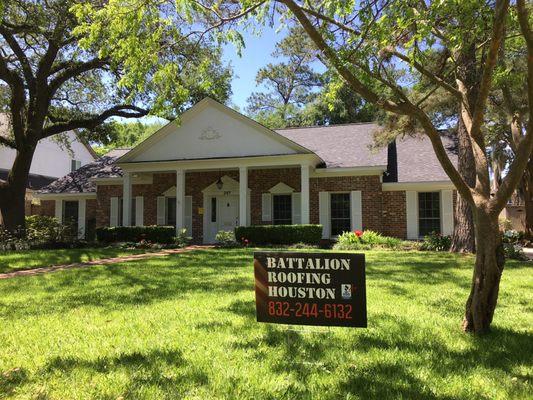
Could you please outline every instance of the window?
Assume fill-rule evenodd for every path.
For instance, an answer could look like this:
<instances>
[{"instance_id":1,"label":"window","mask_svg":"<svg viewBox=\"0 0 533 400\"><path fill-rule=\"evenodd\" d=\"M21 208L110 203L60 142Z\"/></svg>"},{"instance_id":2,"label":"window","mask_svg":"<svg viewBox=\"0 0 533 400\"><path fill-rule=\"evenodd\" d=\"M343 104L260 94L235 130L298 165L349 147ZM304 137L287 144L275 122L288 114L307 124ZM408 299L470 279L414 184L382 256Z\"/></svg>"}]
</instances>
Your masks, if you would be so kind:
<instances>
[{"instance_id":1,"label":"window","mask_svg":"<svg viewBox=\"0 0 533 400\"><path fill-rule=\"evenodd\" d=\"M176 198L174 197L169 197L165 199L167 203L166 212L167 212L166 219L166 225L171 226L176 226Z\"/></svg>"},{"instance_id":2,"label":"window","mask_svg":"<svg viewBox=\"0 0 533 400\"><path fill-rule=\"evenodd\" d=\"M418 205L419 227L419 236L424 236L433 232L437 233L441 233L440 208L440 192L420 192L418 195Z\"/></svg>"},{"instance_id":3,"label":"window","mask_svg":"<svg viewBox=\"0 0 533 400\"><path fill-rule=\"evenodd\" d=\"M216 222L217 218L217 201L216 197L212 197L211 200L211 222Z\"/></svg>"},{"instance_id":4,"label":"window","mask_svg":"<svg viewBox=\"0 0 533 400\"><path fill-rule=\"evenodd\" d=\"M331 236L336 236L340 234L351 230L350 207L350 193L332 193L330 198L331 232Z\"/></svg>"},{"instance_id":5,"label":"window","mask_svg":"<svg viewBox=\"0 0 533 400\"><path fill-rule=\"evenodd\" d=\"M292 223L292 195L273 195L273 225L280 225L282 224L289 225Z\"/></svg>"},{"instance_id":6,"label":"window","mask_svg":"<svg viewBox=\"0 0 533 400\"><path fill-rule=\"evenodd\" d=\"M80 168L81 166L81 161L77 160L71 160L71 172L73 172Z\"/></svg>"},{"instance_id":7,"label":"window","mask_svg":"<svg viewBox=\"0 0 533 400\"><path fill-rule=\"evenodd\" d=\"M131 222L131 226L136 226L136 199L134 196L131 200L131 214L130 218ZM119 198L118 205L118 226L123 226L123 198Z\"/></svg>"},{"instance_id":8,"label":"window","mask_svg":"<svg viewBox=\"0 0 533 400\"><path fill-rule=\"evenodd\" d=\"M63 224L72 226L76 233L78 229L78 201L64 201L63 208Z\"/></svg>"}]
</instances>

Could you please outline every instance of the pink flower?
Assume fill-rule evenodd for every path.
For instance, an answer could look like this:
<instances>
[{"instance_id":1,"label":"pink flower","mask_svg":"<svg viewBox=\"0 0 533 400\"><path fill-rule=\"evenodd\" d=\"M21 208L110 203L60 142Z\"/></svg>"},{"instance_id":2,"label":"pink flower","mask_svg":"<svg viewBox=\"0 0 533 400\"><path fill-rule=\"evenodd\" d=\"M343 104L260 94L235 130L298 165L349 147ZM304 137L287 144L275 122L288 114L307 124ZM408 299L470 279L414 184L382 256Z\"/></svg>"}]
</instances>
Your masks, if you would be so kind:
<instances>
[{"instance_id":1,"label":"pink flower","mask_svg":"<svg viewBox=\"0 0 533 400\"><path fill-rule=\"evenodd\" d=\"M361 237L363 233L361 230L355 230L354 232L357 237Z\"/></svg>"}]
</instances>

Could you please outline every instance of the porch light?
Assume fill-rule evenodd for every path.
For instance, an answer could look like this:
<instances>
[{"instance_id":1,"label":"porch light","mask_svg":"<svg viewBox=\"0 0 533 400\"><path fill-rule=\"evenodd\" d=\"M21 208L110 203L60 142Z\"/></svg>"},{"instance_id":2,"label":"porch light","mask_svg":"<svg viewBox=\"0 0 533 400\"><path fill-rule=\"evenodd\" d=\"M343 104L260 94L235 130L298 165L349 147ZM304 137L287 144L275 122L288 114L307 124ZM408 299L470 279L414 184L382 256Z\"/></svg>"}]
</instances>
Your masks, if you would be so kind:
<instances>
[{"instance_id":1,"label":"porch light","mask_svg":"<svg viewBox=\"0 0 533 400\"><path fill-rule=\"evenodd\" d=\"M220 190L222 190L223 186L223 183L220 176L216 183L216 187Z\"/></svg>"}]
</instances>

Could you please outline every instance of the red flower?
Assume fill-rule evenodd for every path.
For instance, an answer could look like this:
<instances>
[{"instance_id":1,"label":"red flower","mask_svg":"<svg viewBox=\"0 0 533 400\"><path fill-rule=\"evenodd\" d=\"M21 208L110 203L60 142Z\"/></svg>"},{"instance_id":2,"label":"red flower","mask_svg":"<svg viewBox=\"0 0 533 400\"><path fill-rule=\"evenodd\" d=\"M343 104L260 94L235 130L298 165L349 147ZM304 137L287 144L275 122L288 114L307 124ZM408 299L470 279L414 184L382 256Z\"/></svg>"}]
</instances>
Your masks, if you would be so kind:
<instances>
[{"instance_id":1,"label":"red flower","mask_svg":"<svg viewBox=\"0 0 533 400\"><path fill-rule=\"evenodd\" d=\"M354 232L357 237L361 237L363 233L361 230L355 230Z\"/></svg>"}]
</instances>

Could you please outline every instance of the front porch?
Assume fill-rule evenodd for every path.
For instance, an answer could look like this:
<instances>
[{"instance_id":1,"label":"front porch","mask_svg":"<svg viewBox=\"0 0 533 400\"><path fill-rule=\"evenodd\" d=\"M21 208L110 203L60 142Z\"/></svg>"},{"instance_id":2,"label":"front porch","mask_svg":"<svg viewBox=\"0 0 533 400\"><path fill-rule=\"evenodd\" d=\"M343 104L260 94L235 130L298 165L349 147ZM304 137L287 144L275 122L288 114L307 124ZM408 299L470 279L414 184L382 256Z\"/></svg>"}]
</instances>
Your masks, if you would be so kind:
<instances>
[{"instance_id":1,"label":"front porch","mask_svg":"<svg viewBox=\"0 0 533 400\"><path fill-rule=\"evenodd\" d=\"M211 166L202 169L203 161L190 168L181 168L147 171L149 165L145 164L130 166L121 165L124 177L113 182L96 180L98 208L97 213L97 226L174 225L177 232L184 228L196 243L213 243L217 232L221 230L229 231L238 226L244 226L264 224L310 224L310 164L288 164L275 167L263 165L219 165L219 169ZM106 209L109 215L106 219Z\"/></svg>"}]
</instances>

